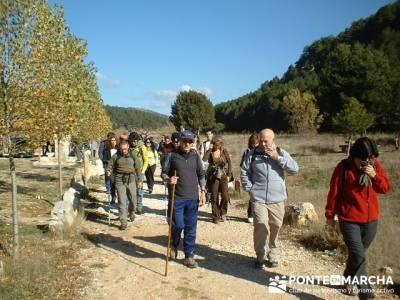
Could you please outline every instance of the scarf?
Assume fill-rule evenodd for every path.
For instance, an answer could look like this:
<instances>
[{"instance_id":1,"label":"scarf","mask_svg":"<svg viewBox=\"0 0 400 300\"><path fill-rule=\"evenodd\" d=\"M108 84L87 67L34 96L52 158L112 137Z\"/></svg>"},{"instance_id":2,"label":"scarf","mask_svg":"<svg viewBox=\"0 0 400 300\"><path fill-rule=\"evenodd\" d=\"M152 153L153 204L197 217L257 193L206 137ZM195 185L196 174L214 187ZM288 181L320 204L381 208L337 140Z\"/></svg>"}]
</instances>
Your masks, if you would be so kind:
<instances>
[{"instance_id":1,"label":"scarf","mask_svg":"<svg viewBox=\"0 0 400 300\"><path fill-rule=\"evenodd\" d=\"M359 181L358 182L360 186L367 186L372 185L372 183L371 179L367 174L362 171L360 171L361 173L359 177ZM375 169L375 165L370 160L369 164Z\"/></svg>"}]
</instances>

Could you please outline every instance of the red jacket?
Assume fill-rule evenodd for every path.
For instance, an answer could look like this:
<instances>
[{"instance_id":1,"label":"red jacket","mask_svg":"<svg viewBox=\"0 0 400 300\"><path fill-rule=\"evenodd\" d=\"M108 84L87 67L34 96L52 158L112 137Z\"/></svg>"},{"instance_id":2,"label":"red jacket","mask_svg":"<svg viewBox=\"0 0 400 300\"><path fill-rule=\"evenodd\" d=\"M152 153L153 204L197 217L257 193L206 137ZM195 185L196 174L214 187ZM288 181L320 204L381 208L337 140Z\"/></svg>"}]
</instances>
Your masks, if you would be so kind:
<instances>
[{"instance_id":1,"label":"red jacket","mask_svg":"<svg viewBox=\"0 0 400 300\"><path fill-rule=\"evenodd\" d=\"M360 186L358 182L360 174L354 162L349 160L344 191L342 190L344 170L344 161L340 162L336 167L333 173L330 184L330 190L328 194L325 212L326 219L333 219L336 212L340 221L345 221L359 223L367 223L379 219L379 203L377 197L377 193L387 193L390 188L390 183L386 172L378 159L373 159L376 171L376 175L372 180L372 185L364 186Z\"/></svg>"}]
</instances>

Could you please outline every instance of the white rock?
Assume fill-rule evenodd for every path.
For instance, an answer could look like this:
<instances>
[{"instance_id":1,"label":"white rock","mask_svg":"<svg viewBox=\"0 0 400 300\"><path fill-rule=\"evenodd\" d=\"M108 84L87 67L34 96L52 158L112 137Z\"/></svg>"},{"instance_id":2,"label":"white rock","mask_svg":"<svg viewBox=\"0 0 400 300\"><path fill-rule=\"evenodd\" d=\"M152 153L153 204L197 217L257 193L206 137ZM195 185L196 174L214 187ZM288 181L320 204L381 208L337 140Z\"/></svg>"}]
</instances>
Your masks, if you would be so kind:
<instances>
[{"instance_id":1,"label":"white rock","mask_svg":"<svg viewBox=\"0 0 400 300\"><path fill-rule=\"evenodd\" d=\"M304 225L312 223L318 221L318 216L315 211L313 204L308 202L303 202L305 203L300 203L288 205L285 210L284 223L297 226L298 225Z\"/></svg>"},{"instance_id":2,"label":"white rock","mask_svg":"<svg viewBox=\"0 0 400 300\"><path fill-rule=\"evenodd\" d=\"M71 187L64 193L63 197L63 201L69 203L69 205L71 205L74 212L76 212L79 210L80 200L80 192L75 189L72 187Z\"/></svg>"},{"instance_id":3,"label":"white rock","mask_svg":"<svg viewBox=\"0 0 400 300\"><path fill-rule=\"evenodd\" d=\"M77 214L78 213L74 212L73 206L69 203L64 201L57 201L54 206L51 212L50 220L49 221L49 229L53 229L64 226L71 226L74 222L74 220Z\"/></svg>"}]
</instances>

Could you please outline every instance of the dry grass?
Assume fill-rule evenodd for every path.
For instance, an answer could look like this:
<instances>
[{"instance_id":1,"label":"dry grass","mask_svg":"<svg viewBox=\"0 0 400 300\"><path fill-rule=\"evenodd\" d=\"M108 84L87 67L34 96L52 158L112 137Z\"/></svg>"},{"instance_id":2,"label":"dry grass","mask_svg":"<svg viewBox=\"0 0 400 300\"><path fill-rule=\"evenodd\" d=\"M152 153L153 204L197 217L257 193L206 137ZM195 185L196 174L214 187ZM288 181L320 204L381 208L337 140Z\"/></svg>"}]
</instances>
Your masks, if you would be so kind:
<instances>
[{"instance_id":1,"label":"dry grass","mask_svg":"<svg viewBox=\"0 0 400 300\"><path fill-rule=\"evenodd\" d=\"M77 254L80 247L85 246L86 242L81 237L79 221L83 219L78 217L78 222L69 228L65 228L58 233L51 233L46 231L46 227L41 225L47 223L53 204L57 200L57 167L33 167L31 159L17 159L18 209L19 213L20 249L20 257L16 261L0 252L0 259L4 265L4 273L0 277L0 299L78 299L80 286L85 283L86 278L80 267ZM1 159L0 167L0 241L5 244L11 253L12 230L11 225L11 206L10 179L7 160ZM70 179L73 173L73 168L64 168L64 188L68 187Z\"/></svg>"},{"instance_id":2,"label":"dry grass","mask_svg":"<svg viewBox=\"0 0 400 300\"><path fill-rule=\"evenodd\" d=\"M86 245L86 243L77 230L72 230L62 239L57 236L50 233L43 233L34 225L22 225L20 228L21 235L20 242L20 258L14 261L12 257L0 256L4 264L4 274L0 276L0 299L77 299L79 296L79 291L86 281L86 277L81 268L77 255L79 248ZM11 226L4 224L0 224L1 230L0 235L0 239L10 245L11 237Z\"/></svg>"}]
</instances>

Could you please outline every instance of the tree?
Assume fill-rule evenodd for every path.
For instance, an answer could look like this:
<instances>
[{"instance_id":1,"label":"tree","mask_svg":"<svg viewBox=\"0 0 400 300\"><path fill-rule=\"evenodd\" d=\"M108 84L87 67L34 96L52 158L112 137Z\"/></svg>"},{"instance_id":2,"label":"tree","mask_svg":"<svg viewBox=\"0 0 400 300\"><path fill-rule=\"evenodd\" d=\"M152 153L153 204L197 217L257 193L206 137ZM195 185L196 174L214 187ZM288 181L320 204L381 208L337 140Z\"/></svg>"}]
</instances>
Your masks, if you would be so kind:
<instances>
[{"instance_id":1,"label":"tree","mask_svg":"<svg viewBox=\"0 0 400 300\"><path fill-rule=\"evenodd\" d=\"M26 63L30 47L29 43L34 24L35 18L38 8L38 2L28 3L31 1L10 1L0 1L0 102L1 120L0 125L9 155L9 166L11 178L12 194L13 246L14 257L18 257L19 247L17 196L16 169L14 158L16 151L16 146L13 142L13 137L24 135L26 128L24 121L32 117L32 109L35 103L33 96L37 89L30 84L29 80L34 72L38 76L42 76L40 69L36 66L32 66L28 67Z\"/></svg>"},{"instance_id":2,"label":"tree","mask_svg":"<svg viewBox=\"0 0 400 300\"><path fill-rule=\"evenodd\" d=\"M323 119L323 116L319 114L318 106L317 108L316 104L316 100L313 94L309 92L302 93L297 89L291 89L288 94L288 95L284 97L281 107L285 115L285 118L288 120L289 128L292 132L297 133L305 133L316 132L320 125Z\"/></svg>"},{"instance_id":3,"label":"tree","mask_svg":"<svg viewBox=\"0 0 400 300\"><path fill-rule=\"evenodd\" d=\"M354 97L344 99L348 102L344 104L343 110L336 114L332 121L333 125L333 128L340 132L344 133L348 135L348 153L350 148L352 136L356 134L364 134L366 130L374 124L375 118L374 113L369 113L361 103Z\"/></svg>"},{"instance_id":4,"label":"tree","mask_svg":"<svg viewBox=\"0 0 400 300\"><path fill-rule=\"evenodd\" d=\"M275 77L271 80L263 83L260 88L238 98L219 104L215 107L217 122L223 122L228 130L242 131L247 130L255 130L262 127L273 127L279 130L286 130L288 125L282 122L281 110L276 110L276 103L280 105L283 98L293 88L297 88L301 92L310 91L316 98L319 111L324 115L324 120L319 129L326 130L332 130L332 119L343 107L343 102L338 100L342 94L354 97L369 111L373 111L375 115L374 129L386 130L397 128L397 117L400 113L400 105L392 105L399 102L398 93L400 86L400 29L399 25L400 15L400 0L385 6L375 14L365 19L354 22L352 26L337 36L330 36L322 38L305 47L303 53L294 65L289 67L286 73L280 78Z\"/></svg>"},{"instance_id":5,"label":"tree","mask_svg":"<svg viewBox=\"0 0 400 300\"><path fill-rule=\"evenodd\" d=\"M12 195L13 229L13 244L14 256L17 257L19 248L16 171L14 156L16 152L16 146L13 142L14 138L20 136L26 137L32 145L39 145L53 138L56 133L58 140L67 135L72 134L80 128L76 123L80 118L84 118L89 114L93 114L91 120L101 120L95 125L100 127L95 136L105 131L110 122L102 105L92 68L83 63L87 52L86 43L70 34L64 21L62 8L58 6L50 7L45 0L2 0L0 4L0 129L5 140L6 147L9 152L9 165L11 177ZM60 195L61 197L61 165L59 160Z\"/></svg>"},{"instance_id":6,"label":"tree","mask_svg":"<svg viewBox=\"0 0 400 300\"><path fill-rule=\"evenodd\" d=\"M136 108L131 107L127 108L123 107L113 106L106 105L105 107L108 115L109 115L113 124L113 128L117 129L126 125L126 129L131 130L135 128L147 129L151 129L160 128L169 124L168 116L157 113L152 111Z\"/></svg>"},{"instance_id":7,"label":"tree","mask_svg":"<svg viewBox=\"0 0 400 300\"><path fill-rule=\"evenodd\" d=\"M321 80L323 87L321 86L322 98L324 102L324 107L328 107L333 116L342 108L336 99L342 94L354 97L369 110L374 111L378 123L382 125L388 125L386 119L388 114L391 110L391 102L393 98L393 82L395 78L388 59L383 52L375 49L371 46L365 46L359 43L355 43L354 45L340 44L328 55L324 67L321 72Z\"/></svg>"},{"instance_id":8,"label":"tree","mask_svg":"<svg viewBox=\"0 0 400 300\"><path fill-rule=\"evenodd\" d=\"M216 125L215 117L215 113L213 105L209 99L204 95L195 91L192 90L188 91L182 91L177 97L176 101L172 104L170 120L178 131L181 127L188 128L201 131L211 129L215 129Z\"/></svg>"}]
</instances>

